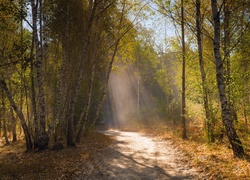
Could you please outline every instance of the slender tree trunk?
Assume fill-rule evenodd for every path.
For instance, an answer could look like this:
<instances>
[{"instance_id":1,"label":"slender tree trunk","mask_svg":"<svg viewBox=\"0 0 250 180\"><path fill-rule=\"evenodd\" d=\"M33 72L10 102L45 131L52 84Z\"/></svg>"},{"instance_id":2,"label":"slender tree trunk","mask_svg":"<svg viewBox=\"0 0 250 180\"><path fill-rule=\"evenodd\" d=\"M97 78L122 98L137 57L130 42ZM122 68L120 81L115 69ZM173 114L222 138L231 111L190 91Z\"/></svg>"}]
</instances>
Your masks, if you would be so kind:
<instances>
[{"instance_id":1,"label":"slender tree trunk","mask_svg":"<svg viewBox=\"0 0 250 180\"><path fill-rule=\"evenodd\" d=\"M68 88L68 84L66 78L67 76L68 78L68 72L67 68L69 64L70 59L69 58L69 49L70 23L69 4L67 4L66 7L66 14L65 27L63 40L62 47L63 54L63 58L60 69L60 75L58 80L57 89L57 106L55 114L55 124L57 119L58 119L58 123L55 128L54 140L56 141L57 140L57 136L63 137L66 131L67 123L66 112L65 107L67 106Z\"/></svg>"},{"instance_id":2,"label":"slender tree trunk","mask_svg":"<svg viewBox=\"0 0 250 180\"><path fill-rule=\"evenodd\" d=\"M231 112L233 120L237 122L238 121L238 117L235 109L234 100L232 94L232 90L231 85L232 81L231 74L231 67L230 48L231 43L230 26L230 8L231 0L224 0L224 49L223 47L224 55L225 68L225 72L226 82L225 80L226 86L226 91L228 99L228 102L229 108Z\"/></svg>"},{"instance_id":3,"label":"slender tree trunk","mask_svg":"<svg viewBox=\"0 0 250 180\"><path fill-rule=\"evenodd\" d=\"M59 114L64 114L59 112L62 110L61 104L62 98L62 90L61 86L62 82L62 68L64 72L63 63L62 61L61 67L59 73L60 74L56 85L56 98L57 96L56 103L57 101L56 106L53 112L52 119L52 121L48 129L48 134L50 138L52 134L54 131L54 140L56 143L57 139L57 135L58 135L55 131L56 128L58 130L60 122L59 121ZM57 44L56 53L59 54L59 42L57 42Z\"/></svg>"},{"instance_id":4,"label":"slender tree trunk","mask_svg":"<svg viewBox=\"0 0 250 180\"><path fill-rule=\"evenodd\" d=\"M35 46L39 45L38 44L37 31L37 8L36 1L34 0L31 1L32 12L32 16L33 34L32 39L31 56L30 54L31 62L31 73L30 71L31 79L31 98L33 111L34 117L34 147L35 149L38 148L39 134L39 129L38 117L36 97L35 82L35 73L34 66L36 63L34 58L34 54Z\"/></svg>"},{"instance_id":5,"label":"slender tree trunk","mask_svg":"<svg viewBox=\"0 0 250 180\"><path fill-rule=\"evenodd\" d=\"M24 12L24 0L21 0L19 5L20 5L21 16L20 27L20 43L22 47L23 45L23 36L24 38L23 29L23 19L25 15ZM20 111L22 111L23 107L23 87L26 88L26 86L24 80L24 76L25 76L23 72L24 72L23 68L22 67L20 74L21 79L20 80L21 87L20 88ZM10 108L10 112L12 121L12 135L13 137L12 142L16 142L17 140L16 126L17 122L12 108ZM8 69L8 73L9 85L9 89L12 95L12 87L10 81L10 74ZM24 52L22 49L21 54L21 60L24 60ZM30 124L28 110L27 108L27 120L28 124ZM28 105L27 106L28 108Z\"/></svg>"},{"instance_id":6,"label":"slender tree trunk","mask_svg":"<svg viewBox=\"0 0 250 180\"><path fill-rule=\"evenodd\" d=\"M186 72L186 54L185 41L185 37L184 20L184 9L183 0L181 0L181 24L182 42L182 129L182 137L183 139L187 139L186 128L186 76L185 78Z\"/></svg>"},{"instance_id":7,"label":"slender tree trunk","mask_svg":"<svg viewBox=\"0 0 250 180\"><path fill-rule=\"evenodd\" d=\"M249 88L250 90L249 80L249 76L245 76L244 80L245 88L248 91L244 92L247 94L245 94L245 98L243 100L243 112L245 121L245 125L247 132L248 130L248 119L249 115L248 117L249 113L248 114L249 110L250 100L250 95ZM246 63L244 67L244 72L247 72L248 66Z\"/></svg>"},{"instance_id":8,"label":"slender tree trunk","mask_svg":"<svg viewBox=\"0 0 250 180\"><path fill-rule=\"evenodd\" d=\"M66 80L66 77L68 77L68 71L66 67L68 66L69 62L67 43L68 41L68 36L69 35L65 35L66 40L65 41L65 45L63 45L63 59L60 71L60 76L58 82L57 89L58 95L57 93L58 98L57 101L57 105L56 114L55 118L58 119L58 124L55 128L55 131L59 132L59 136L62 138L63 137L65 133L67 128L66 113L67 100L68 94L67 95L68 89L68 84ZM67 31L69 24L68 26L68 22L66 25L66 33L68 34L68 31ZM58 134L55 134L55 141Z\"/></svg>"},{"instance_id":9,"label":"slender tree trunk","mask_svg":"<svg viewBox=\"0 0 250 180\"><path fill-rule=\"evenodd\" d=\"M3 130L2 125L3 118L0 118L0 138L2 135L1 136L2 133L2 128Z\"/></svg>"},{"instance_id":10,"label":"slender tree trunk","mask_svg":"<svg viewBox=\"0 0 250 180\"><path fill-rule=\"evenodd\" d=\"M9 100L11 105L15 111L19 118L21 122L22 127L24 131L26 143L26 146L27 150L31 150L33 145L31 139L31 138L26 122L23 114L17 106L16 103L15 103L12 95L7 87L7 85L5 81L1 78L0 79L0 84L1 88L5 91L6 95Z\"/></svg>"},{"instance_id":11,"label":"slender tree trunk","mask_svg":"<svg viewBox=\"0 0 250 180\"><path fill-rule=\"evenodd\" d=\"M1 108L2 112L3 124L3 133L5 140L5 144L8 145L10 144L9 139L8 141L7 128L6 118L5 114L6 110L5 103L4 91L2 88L2 110Z\"/></svg>"},{"instance_id":12,"label":"slender tree trunk","mask_svg":"<svg viewBox=\"0 0 250 180\"><path fill-rule=\"evenodd\" d=\"M17 141L17 134L16 134L16 119L15 120L14 113L13 113L13 109L12 108L10 108L10 114L11 114L11 130L12 130L12 135L13 137L12 137L13 139L12 140L13 142L16 142ZM12 95L11 74L10 73L9 67L6 67L7 77L9 83L9 90ZM20 103L20 110L22 111L22 95L21 96L20 98L21 99L21 103ZM22 81L23 81L23 78L22 78L22 73L21 73L21 86L22 86ZM22 90L21 90L21 94L22 94ZM22 87L21 88L22 89Z\"/></svg>"},{"instance_id":13,"label":"slender tree trunk","mask_svg":"<svg viewBox=\"0 0 250 180\"><path fill-rule=\"evenodd\" d=\"M105 83L103 87L101 92L102 92L96 109L96 113L94 119L90 125L91 126L88 126L85 130L84 134L85 134L94 126L96 122L99 117L100 112L103 102L105 98L108 86L109 79L110 75L113 65L114 60L117 52L118 48L119 41L117 41L111 60L109 64L106 76Z\"/></svg>"},{"instance_id":14,"label":"slender tree trunk","mask_svg":"<svg viewBox=\"0 0 250 180\"><path fill-rule=\"evenodd\" d=\"M122 22L123 22L125 6L125 3L123 3L123 7L119 24L118 37L114 45L114 50L110 61L108 65L108 68L106 74L106 78L103 87L101 91L101 95L96 109L96 113L94 119L90 125L85 130L84 134L85 134L94 126L96 122L99 117L100 111L104 100L107 92L109 79L111 71L112 71L113 63L115 59L117 51L118 51L118 46L122 37L123 36L126 34L122 34L121 36L121 31L120 33ZM128 30L127 31L128 33Z\"/></svg>"},{"instance_id":15,"label":"slender tree trunk","mask_svg":"<svg viewBox=\"0 0 250 180\"><path fill-rule=\"evenodd\" d=\"M202 42L201 17L200 7L201 5L201 0L196 0L196 23L197 37L198 49L199 57L199 61L201 76L202 82L203 96L203 100L206 118L205 119L205 130L207 134L207 137L210 142L214 142L214 138L211 115L210 114L208 98L208 92L206 79L206 75L204 66L203 53Z\"/></svg>"},{"instance_id":16,"label":"slender tree trunk","mask_svg":"<svg viewBox=\"0 0 250 180\"><path fill-rule=\"evenodd\" d=\"M16 125L17 124L16 119L14 115L13 109L11 107L10 111L12 123L12 142L16 142L17 140Z\"/></svg>"},{"instance_id":17,"label":"slender tree trunk","mask_svg":"<svg viewBox=\"0 0 250 180\"><path fill-rule=\"evenodd\" d=\"M85 63L85 59L87 56L87 52L89 44L89 36L91 32L92 24L95 17L95 11L97 7L97 0L94 1L90 0L89 0L88 15L88 25L87 25L85 38L82 55L82 59L81 59L78 71L78 75L76 84L73 92L72 97L70 104L68 119L68 124L67 141L67 145L70 146L75 146L75 142L74 137L75 139L75 132L74 119L76 100L77 100L80 89L80 85L81 85L84 67Z\"/></svg>"},{"instance_id":18,"label":"slender tree trunk","mask_svg":"<svg viewBox=\"0 0 250 180\"><path fill-rule=\"evenodd\" d=\"M35 149L38 148L38 132L39 134L38 125L39 127L38 122L38 115L37 110L36 95L35 86L34 69L34 65L33 65L34 63L32 59L31 66L31 70L30 74L31 78L31 98L33 113L34 130L34 147Z\"/></svg>"},{"instance_id":19,"label":"slender tree trunk","mask_svg":"<svg viewBox=\"0 0 250 180\"><path fill-rule=\"evenodd\" d=\"M241 142L237 134L233 125L233 121L231 113L229 108L229 104L228 100L226 96L226 89L225 84L224 71L223 64L220 51L220 13L217 8L217 0L211 0L212 11L214 24L214 52L216 67L216 76L221 105L223 123L226 129L227 135L233 150L234 156L239 158L243 158L244 154L244 150Z\"/></svg>"},{"instance_id":20,"label":"slender tree trunk","mask_svg":"<svg viewBox=\"0 0 250 180\"><path fill-rule=\"evenodd\" d=\"M87 122L90 106L92 95L94 81L95 69L95 64L93 60L91 67L92 65L91 71L91 75L89 85L88 93L86 102L87 102L83 111L81 114L79 122L79 130L76 137L76 142L80 142L80 140L82 136L84 129L84 128L87 124Z\"/></svg>"},{"instance_id":21,"label":"slender tree trunk","mask_svg":"<svg viewBox=\"0 0 250 180\"><path fill-rule=\"evenodd\" d=\"M44 83L44 75L42 67L44 59L44 54L43 41L44 36L42 35L44 34L43 29L43 19L42 21L43 15L43 7L44 5L43 0L40 0L40 11L39 15L40 17L39 21L40 19L39 25L40 23L40 33L39 31L40 37L40 42L38 39L37 32L35 32L36 36L35 35L36 41L36 59L37 67L36 65L37 72L37 76L38 94L38 109L39 113L40 129L40 134L43 135L46 133L46 107L45 102ZM36 29L32 29L35 31L36 31Z\"/></svg>"},{"instance_id":22,"label":"slender tree trunk","mask_svg":"<svg viewBox=\"0 0 250 180\"><path fill-rule=\"evenodd\" d=\"M35 0L32 0L31 3L32 7L33 35L36 52L36 64L37 76L38 96L38 113L39 127L38 138L36 132L35 133L35 143L38 147L40 149L46 149L48 145L49 138L47 133L46 132L46 113L45 102L44 83L43 85L44 77L42 68L43 60L43 33L44 33L42 29L43 23L42 25L43 5L43 1L41 0L35 2ZM38 21L38 5L40 8L40 14L39 12L40 20L40 40L39 42L38 33L38 29L37 25Z\"/></svg>"},{"instance_id":23,"label":"slender tree trunk","mask_svg":"<svg viewBox=\"0 0 250 180\"><path fill-rule=\"evenodd\" d=\"M91 71L89 83L88 87L88 91L86 99L86 103L82 112L80 118L78 122L79 126L78 132L76 137L76 141L79 143L85 129L88 123L88 117L91 103L93 90L95 75L95 67L96 59L98 56L98 51L100 47L100 42L101 36L100 38L101 33L99 31L98 33L99 27L98 25L99 17L97 17L95 22L92 23L95 23L93 27L93 34L95 34L95 36L93 38L93 42L95 42L94 47L92 48L91 67Z\"/></svg>"}]
</instances>

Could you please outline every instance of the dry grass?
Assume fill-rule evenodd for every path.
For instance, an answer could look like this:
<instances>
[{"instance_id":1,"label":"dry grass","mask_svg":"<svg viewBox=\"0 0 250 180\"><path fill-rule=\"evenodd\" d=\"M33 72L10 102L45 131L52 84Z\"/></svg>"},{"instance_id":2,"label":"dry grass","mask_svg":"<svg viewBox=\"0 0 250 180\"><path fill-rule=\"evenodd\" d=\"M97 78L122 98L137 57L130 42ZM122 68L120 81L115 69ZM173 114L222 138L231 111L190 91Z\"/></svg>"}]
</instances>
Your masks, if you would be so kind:
<instances>
[{"instance_id":1,"label":"dry grass","mask_svg":"<svg viewBox=\"0 0 250 180\"><path fill-rule=\"evenodd\" d=\"M59 151L55 151L48 149L44 151L36 151L26 152L24 142L22 141L5 146L0 147L0 179L40 179L70 179L72 175L77 173L77 171L84 169L83 167L86 162L91 161L91 159L95 154L111 144L112 140L110 137L94 132L83 139L82 143L77 145L77 148L66 148Z\"/></svg>"},{"instance_id":2,"label":"dry grass","mask_svg":"<svg viewBox=\"0 0 250 180\"><path fill-rule=\"evenodd\" d=\"M144 132L150 133L156 136L159 136L164 139L172 139L175 147L179 149L189 158L189 165L201 168L201 170L211 177L211 179L217 179L244 180L250 179L250 159L248 155L243 159L234 158L233 154L226 137L224 137L223 143L217 143L219 142L209 144L205 141L203 129L196 126L187 127L189 131L188 135L189 139L187 140L183 140L180 138L181 128L179 127L173 127L173 125L167 125L163 123L157 125L151 125L144 128ZM250 154L249 150L249 146L246 141L245 136L244 139L240 132L240 137L242 137L243 144L246 151L246 154ZM172 130L175 129L175 131Z\"/></svg>"}]
</instances>

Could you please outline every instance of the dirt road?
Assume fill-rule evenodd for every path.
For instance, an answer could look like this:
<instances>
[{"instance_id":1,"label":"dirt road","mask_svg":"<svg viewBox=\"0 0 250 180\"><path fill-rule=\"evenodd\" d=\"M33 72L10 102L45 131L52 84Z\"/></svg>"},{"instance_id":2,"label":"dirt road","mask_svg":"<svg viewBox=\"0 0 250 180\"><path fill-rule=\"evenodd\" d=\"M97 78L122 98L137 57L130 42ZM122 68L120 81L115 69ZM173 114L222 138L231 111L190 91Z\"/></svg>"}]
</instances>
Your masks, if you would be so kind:
<instances>
[{"instance_id":1,"label":"dirt road","mask_svg":"<svg viewBox=\"0 0 250 180\"><path fill-rule=\"evenodd\" d=\"M144 135L137 132L108 131L102 132L102 133L113 136L116 140L112 146L105 149L103 152L99 154L92 160L93 164L89 164L87 169L84 170L89 173L82 175L80 179L90 179L97 180L95 179L110 180L149 180L186 179L208 179L196 169L188 167L188 162L184 155L173 147L171 141L163 141L159 139Z\"/></svg>"}]
</instances>

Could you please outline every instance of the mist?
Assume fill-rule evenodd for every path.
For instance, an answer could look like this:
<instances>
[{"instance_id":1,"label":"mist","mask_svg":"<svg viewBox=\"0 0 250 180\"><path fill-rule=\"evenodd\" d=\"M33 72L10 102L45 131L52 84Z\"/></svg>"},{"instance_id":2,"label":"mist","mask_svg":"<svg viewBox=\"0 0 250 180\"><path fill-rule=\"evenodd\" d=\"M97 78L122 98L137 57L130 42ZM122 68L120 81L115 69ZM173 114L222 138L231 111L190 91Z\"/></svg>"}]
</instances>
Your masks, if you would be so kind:
<instances>
[{"instance_id":1,"label":"mist","mask_svg":"<svg viewBox=\"0 0 250 180\"><path fill-rule=\"evenodd\" d=\"M133 130L139 128L143 124L150 122L156 121L160 118L157 112L157 106L153 99L152 95L148 93L147 89L144 85L142 79L137 72L137 69L131 65L124 67L120 66L118 72L114 71L111 72L106 100L104 104L104 113L105 125L111 128L117 128L125 130Z\"/></svg>"}]
</instances>

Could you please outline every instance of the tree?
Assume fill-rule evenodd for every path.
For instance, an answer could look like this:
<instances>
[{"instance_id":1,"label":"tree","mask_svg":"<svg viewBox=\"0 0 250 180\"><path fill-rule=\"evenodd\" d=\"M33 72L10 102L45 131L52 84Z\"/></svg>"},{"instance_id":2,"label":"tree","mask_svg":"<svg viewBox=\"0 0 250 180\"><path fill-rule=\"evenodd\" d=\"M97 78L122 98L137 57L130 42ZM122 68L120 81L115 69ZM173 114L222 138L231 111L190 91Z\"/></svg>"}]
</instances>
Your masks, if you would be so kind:
<instances>
[{"instance_id":1,"label":"tree","mask_svg":"<svg viewBox=\"0 0 250 180\"><path fill-rule=\"evenodd\" d=\"M2 88L1 95L2 100L1 105L2 105L1 107L1 111L2 117L1 117L3 121L3 133L5 140L5 144L7 145L11 144L10 143L8 139L7 130L7 119L5 113L6 115L5 111L6 113L5 100L4 91Z\"/></svg>"},{"instance_id":2,"label":"tree","mask_svg":"<svg viewBox=\"0 0 250 180\"><path fill-rule=\"evenodd\" d=\"M33 148L33 144L31 138L31 136L26 123L25 118L22 112L18 107L14 101L13 98L12 94L10 92L4 79L0 78L0 87L4 90L7 97L8 98L11 105L15 111L19 118L21 122L22 127L24 131L26 143L26 147L29 151L30 150Z\"/></svg>"},{"instance_id":3,"label":"tree","mask_svg":"<svg viewBox=\"0 0 250 180\"><path fill-rule=\"evenodd\" d=\"M181 0L181 28L182 46L182 124L183 128L182 133L182 137L183 139L187 139L186 128L186 51L185 42L185 38L184 19L184 7L183 0Z\"/></svg>"},{"instance_id":4,"label":"tree","mask_svg":"<svg viewBox=\"0 0 250 180\"><path fill-rule=\"evenodd\" d=\"M49 139L48 135L46 131L46 106L45 102L44 81L44 75L43 71L44 57L44 39L43 34L44 36L44 25L43 18L44 16L43 11L44 5L44 1L42 0L37 1L31 0L32 12L32 19L33 41L35 48L35 65L37 74L38 97L37 107L38 113L38 122L39 127L38 132L35 132L34 141L35 148L44 149L48 148L48 143ZM38 31L38 22L40 26L40 31ZM33 106L36 106L36 103L34 102ZM38 8L40 8L39 10L38 12Z\"/></svg>"},{"instance_id":5,"label":"tree","mask_svg":"<svg viewBox=\"0 0 250 180\"><path fill-rule=\"evenodd\" d=\"M244 150L241 142L235 130L231 113L229 108L229 104L228 99L226 95L226 92L224 72L223 64L220 51L221 50L220 45L220 35L221 31L220 14L220 10L218 10L217 0L211 0L212 13L213 17L214 27L214 41L213 39L214 45L214 56L216 67L216 76L218 88L220 99L222 113L222 117L223 123L226 129L227 135L233 150L234 156L240 158L244 157Z\"/></svg>"},{"instance_id":6,"label":"tree","mask_svg":"<svg viewBox=\"0 0 250 180\"><path fill-rule=\"evenodd\" d=\"M214 142L214 136L213 132L212 121L209 108L208 95L207 81L206 74L204 66L203 52L202 41L203 34L202 31L202 23L200 5L201 7L201 2L200 0L196 0L196 31L198 48L199 60L200 69L202 82L203 98L204 107L205 111L205 128L207 135L208 139L210 142Z\"/></svg>"}]
</instances>

